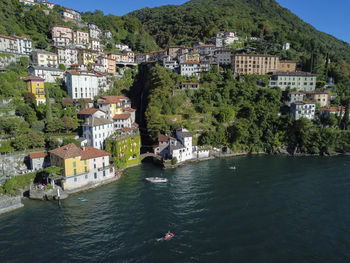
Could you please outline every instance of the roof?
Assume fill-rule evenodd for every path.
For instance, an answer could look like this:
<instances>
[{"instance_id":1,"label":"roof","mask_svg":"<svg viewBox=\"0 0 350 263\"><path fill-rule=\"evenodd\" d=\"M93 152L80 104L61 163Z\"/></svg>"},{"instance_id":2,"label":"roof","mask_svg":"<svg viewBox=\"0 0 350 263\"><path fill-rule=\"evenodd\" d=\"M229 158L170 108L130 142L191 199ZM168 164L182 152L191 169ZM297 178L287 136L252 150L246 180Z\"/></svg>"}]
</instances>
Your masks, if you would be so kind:
<instances>
[{"instance_id":1,"label":"roof","mask_svg":"<svg viewBox=\"0 0 350 263\"><path fill-rule=\"evenodd\" d=\"M44 79L43 78L36 76L29 76L22 79L26 82L29 81L42 81L43 83Z\"/></svg>"},{"instance_id":2,"label":"roof","mask_svg":"<svg viewBox=\"0 0 350 263\"><path fill-rule=\"evenodd\" d=\"M169 145L170 151L176 150L183 149L185 148L183 144L179 141L177 139L177 141L176 145L172 145L172 144Z\"/></svg>"},{"instance_id":3,"label":"roof","mask_svg":"<svg viewBox=\"0 0 350 263\"><path fill-rule=\"evenodd\" d=\"M105 100L103 101L99 101L100 104L105 104L118 103L123 101L121 100L129 100L129 98L124 96L103 96L102 95L101 100Z\"/></svg>"},{"instance_id":4,"label":"roof","mask_svg":"<svg viewBox=\"0 0 350 263\"><path fill-rule=\"evenodd\" d=\"M129 112L135 112L136 110L137 109L129 108L125 108L122 110Z\"/></svg>"},{"instance_id":5,"label":"roof","mask_svg":"<svg viewBox=\"0 0 350 263\"><path fill-rule=\"evenodd\" d=\"M185 82L183 83L181 84L183 85L199 85L199 83Z\"/></svg>"},{"instance_id":6,"label":"roof","mask_svg":"<svg viewBox=\"0 0 350 263\"><path fill-rule=\"evenodd\" d=\"M276 57L277 59L277 56L275 55L261 54L237 54L234 56L245 56L260 57Z\"/></svg>"},{"instance_id":7,"label":"roof","mask_svg":"<svg viewBox=\"0 0 350 263\"><path fill-rule=\"evenodd\" d=\"M296 92L292 92L288 93L291 95L296 94L303 94L303 95L307 93L303 91L294 91Z\"/></svg>"},{"instance_id":8,"label":"roof","mask_svg":"<svg viewBox=\"0 0 350 263\"><path fill-rule=\"evenodd\" d=\"M72 143L67 145L66 145L56 149L49 151L49 153L57 156L64 159L67 159L75 157L81 156L81 160L86 160L110 155L110 153L94 148L90 146L83 147L79 147Z\"/></svg>"},{"instance_id":9,"label":"roof","mask_svg":"<svg viewBox=\"0 0 350 263\"><path fill-rule=\"evenodd\" d=\"M115 120L125 120L130 118L132 116L128 113L124 113L126 114L117 114L112 118Z\"/></svg>"},{"instance_id":10,"label":"roof","mask_svg":"<svg viewBox=\"0 0 350 263\"><path fill-rule=\"evenodd\" d=\"M37 52L38 53L50 55L55 56L57 56L57 54L52 52L47 51L42 49L35 49L31 52Z\"/></svg>"},{"instance_id":11,"label":"roof","mask_svg":"<svg viewBox=\"0 0 350 263\"><path fill-rule=\"evenodd\" d=\"M192 134L186 129L182 128L178 128L176 131L176 133L177 133L183 137L192 137Z\"/></svg>"},{"instance_id":12,"label":"roof","mask_svg":"<svg viewBox=\"0 0 350 263\"><path fill-rule=\"evenodd\" d=\"M184 62L180 63L182 64L200 64L200 62L196 61L186 61Z\"/></svg>"},{"instance_id":13,"label":"roof","mask_svg":"<svg viewBox=\"0 0 350 263\"><path fill-rule=\"evenodd\" d=\"M86 108L82 110L77 114L80 115L91 115L97 112L98 110L99 112L99 109L93 108Z\"/></svg>"},{"instance_id":14,"label":"roof","mask_svg":"<svg viewBox=\"0 0 350 263\"><path fill-rule=\"evenodd\" d=\"M326 107L320 108L320 112L321 111L336 112L345 111L345 107L343 106L336 106L332 107Z\"/></svg>"},{"instance_id":15,"label":"roof","mask_svg":"<svg viewBox=\"0 0 350 263\"><path fill-rule=\"evenodd\" d=\"M307 94L316 94L314 95L319 94L330 95L328 90L324 91L314 90L312 91L308 91Z\"/></svg>"},{"instance_id":16,"label":"roof","mask_svg":"<svg viewBox=\"0 0 350 263\"><path fill-rule=\"evenodd\" d=\"M280 60L280 63L299 63L299 61L289 60Z\"/></svg>"},{"instance_id":17,"label":"roof","mask_svg":"<svg viewBox=\"0 0 350 263\"><path fill-rule=\"evenodd\" d=\"M101 118L93 117L91 121L91 119L87 119L85 123L84 122L84 126L94 127L98 126L102 126L106 125L113 124L113 122L109 120L102 117Z\"/></svg>"},{"instance_id":18,"label":"roof","mask_svg":"<svg viewBox=\"0 0 350 263\"><path fill-rule=\"evenodd\" d=\"M272 74L275 76L294 76L309 77L313 77L317 76L317 74L313 74L308 72L298 71L294 72L276 72Z\"/></svg>"},{"instance_id":19,"label":"roof","mask_svg":"<svg viewBox=\"0 0 350 263\"><path fill-rule=\"evenodd\" d=\"M50 67L38 66L34 66L32 65L29 67L39 70L51 71L62 72L63 74L64 70L57 68Z\"/></svg>"},{"instance_id":20,"label":"roof","mask_svg":"<svg viewBox=\"0 0 350 263\"><path fill-rule=\"evenodd\" d=\"M171 136L162 135L164 134L159 134L158 137L158 142L169 141L170 137Z\"/></svg>"},{"instance_id":21,"label":"roof","mask_svg":"<svg viewBox=\"0 0 350 263\"><path fill-rule=\"evenodd\" d=\"M294 102L294 104L299 105L312 104L316 104L314 102L310 101L305 101L301 102Z\"/></svg>"},{"instance_id":22,"label":"roof","mask_svg":"<svg viewBox=\"0 0 350 263\"><path fill-rule=\"evenodd\" d=\"M33 159L40 158L45 158L47 154L44 152L34 152L36 153L31 153L29 154L29 158Z\"/></svg>"},{"instance_id":23,"label":"roof","mask_svg":"<svg viewBox=\"0 0 350 263\"><path fill-rule=\"evenodd\" d=\"M55 149L50 151L49 152L49 153L57 156L63 159L67 159L75 157L82 155L81 154L80 148L78 147L73 143L66 145Z\"/></svg>"}]
</instances>

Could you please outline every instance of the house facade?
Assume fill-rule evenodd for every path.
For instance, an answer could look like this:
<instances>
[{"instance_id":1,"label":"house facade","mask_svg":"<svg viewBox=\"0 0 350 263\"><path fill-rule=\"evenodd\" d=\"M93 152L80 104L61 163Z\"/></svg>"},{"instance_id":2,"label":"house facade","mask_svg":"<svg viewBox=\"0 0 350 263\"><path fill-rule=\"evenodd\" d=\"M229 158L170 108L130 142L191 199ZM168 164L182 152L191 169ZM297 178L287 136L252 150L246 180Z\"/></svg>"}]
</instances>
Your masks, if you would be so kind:
<instances>
[{"instance_id":1,"label":"house facade","mask_svg":"<svg viewBox=\"0 0 350 263\"><path fill-rule=\"evenodd\" d=\"M282 72L293 72L297 71L297 66L298 62L296 61L280 60L278 64L277 71Z\"/></svg>"},{"instance_id":2,"label":"house facade","mask_svg":"<svg viewBox=\"0 0 350 263\"><path fill-rule=\"evenodd\" d=\"M185 76L190 77L194 76L196 77L200 77L201 67L201 66L200 62L194 61L187 61L180 64L180 72L181 76Z\"/></svg>"},{"instance_id":3,"label":"house facade","mask_svg":"<svg viewBox=\"0 0 350 263\"><path fill-rule=\"evenodd\" d=\"M312 120L314 119L315 115L315 102L305 101L303 102L295 102L291 104L291 112L295 119L296 120L300 119L301 118L306 118Z\"/></svg>"},{"instance_id":4,"label":"house facade","mask_svg":"<svg viewBox=\"0 0 350 263\"><path fill-rule=\"evenodd\" d=\"M56 47L55 50L56 51L58 60L58 64L62 64L67 68L69 68L71 65L78 64L78 50L74 48L70 47Z\"/></svg>"},{"instance_id":5,"label":"house facade","mask_svg":"<svg viewBox=\"0 0 350 263\"><path fill-rule=\"evenodd\" d=\"M46 83L47 82L50 83L55 83L59 80L61 80L65 77L64 76L65 71L58 68L47 67L35 66L30 66L28 69L29 74L31 75L40 77L44 79Z\"/></svg>"},{"instance_id":6,"label":"house facade","mask_svg":"<svg viewBox=\"0 0 350 263\"><path fill-rule=\"evenodd\" d=\"M315 74L310 73L306 72L277 72L272 75L272 76L269 83L269 87L278 87L283 91L287 89L288 87L291 89L295 89L298 91L311 91L315 90L316 86L317 75Z\"/></svg>"},{"instance_id":7,"label":"house facade","mask_svg":"<svg viewBox=\"0 0 350 263\"><path fill-rule=\"evenodd\" d=\"M277 56L270 55L248 54L238 54L233 57L232 66L233 64L233 74L250 74L265 75L272 72L276 72L278 67L279 59Z\"/></svg>"},{"instance_id":8,"label":"house facade","mask_svg":"<svg viewBox=\"0 0 350 263\"><path fill-rule=\"evenodd\" d=\"M319 104L321 108L322 107L326 107L329 106L331 99L331 97L328 91L321 91L315 90L306 93L307 98L314 101L314 102Z\"/></svg>"},{"instance_id":9,"label":"house facade","mask_svg":"<svg viewBox=\"0 0 350 263\"><path fill-rule=\"evenodd\" d=\"M232 60L231 57L231 50L227 49L219 49L214 52L214 57L215 55L217 64L222 65L230 65Z\"/></svg>"},{"instance_id":10,"label":"house facade","mask_svg":"<svg viewBox=\"0 0 350 263\"><path fill-rule=\"evenodd\" d=\"M42 78L37 76L30 76L23 78L24 82L25 82L27 87L27 91L35 95L36 103L38 104L47 102L46 101L45 92L44 81L46 81Z\"/></svg>"},{"instance_id":11,"label":"house facade","mask_svg":"<svg viewBox=\"0 0 350 263\"><path fill-rule=\"evenodd\" d=\"M62 183L63 190L73 190L92 185L97 185L115 177L114 165L110 165L110 154L104 151L89 146L79 147L72 143L50 151L49 150L51 165L63 168L62 174L63 178Z\"/></svg>"},{"instance_id":12,"label":"house facade","mask_svg":"<svg viewBox=\"0 0 350 263\"><path fill-rule=\"evenodd\" d=\"M2 52L17 53L18 49L17 45L17 41L14 37L2 35L0 35L0 51Z\"/></svg>"},{"instance_id":13,"label":"house facade","mask_svg":"<svg viewBox=\"0 0 350 263\"><path fill-rule=\"evenodd\" d=\"M298 102L302 102L304 101L304 97L306 94L305 92L301 91L297 92L290 92L288 95L288 101L286 101L286 105L290 107L292 103Z\"/></svg>"},{"instance_id":14,"label":"house facade","mask_svg":"<svg viewBox=\"0 0 350 263\"><path fill-rule=\"evenodd\" d=\"M78 47L85 48L89 45L89 33L81 30L77 30L73 32L73 38L74 42Z\"/></svg>"},{"instance_id":15,"label":"house facade","mask_svg":"<svg viewBox=\"0 0 350 263\"><path fill-rule=\"evenodd\" d=\"M40 170L45 168L47 166L47 162L46 164L45 159L47 155L45 152L34 152L29 154L30 165L30 169L34 171Z\"/></svg>"},{"instance_id":16,"label":"house facade","mask_svg":"<svg viewBox=\"0 0 350 263\"><path fill-rule=\"evenodd\" d=\"M100 149L104 149L104 143L105 139L112 135L114 131L113 122L103 117L94 117L90 116L92 117L87 118L83 124L82 125L83 137L88 140L88 145L92 146L92 147Z\"/></svg>"},{"instance_id":17,"label":"house facade","mask_svg":"<svg viewBox=\"0 0 350 263\"><path fill-rule=\"evenodd\" d=\"M52 68L57 68L58 66L58 61L57 54L55 53L49 52L45 50L42 50L36 49L32 52L31 56L32 62L34 66L38 66Z\"/></svg>"}]
</instances>

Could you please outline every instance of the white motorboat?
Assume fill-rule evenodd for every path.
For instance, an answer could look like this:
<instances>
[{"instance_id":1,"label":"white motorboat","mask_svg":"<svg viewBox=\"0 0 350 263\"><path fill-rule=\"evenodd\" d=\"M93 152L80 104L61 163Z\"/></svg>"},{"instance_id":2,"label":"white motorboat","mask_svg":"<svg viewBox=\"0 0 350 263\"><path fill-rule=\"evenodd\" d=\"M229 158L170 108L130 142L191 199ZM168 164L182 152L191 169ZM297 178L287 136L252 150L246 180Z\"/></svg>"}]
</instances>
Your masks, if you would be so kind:
<instances>
[{"instance_id":1,"label":"white motorboat","mask_svg":"<svg viewBox=\"0 0 350 263\"><path fill-rule=\"evenodd\" d=\"M148 180L146 181L157 183L163 183L168 182L168 179L164 178L156 177L150 177L145 179Z\"/></svg>"}]
</instances>

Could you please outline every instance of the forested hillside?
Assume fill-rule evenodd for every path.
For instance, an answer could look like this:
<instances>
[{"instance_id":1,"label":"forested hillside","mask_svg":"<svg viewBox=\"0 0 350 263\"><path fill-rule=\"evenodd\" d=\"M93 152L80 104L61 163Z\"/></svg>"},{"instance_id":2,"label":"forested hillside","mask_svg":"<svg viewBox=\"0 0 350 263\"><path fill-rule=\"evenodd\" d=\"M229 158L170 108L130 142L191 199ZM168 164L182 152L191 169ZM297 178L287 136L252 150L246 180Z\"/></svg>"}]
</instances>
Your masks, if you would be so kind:
<instances>
[{"instance_id":1,"label":"forested hillside","mask_svg":"<svg viewBox=\"0 0 350 263\"><path fill-rule=\"evenodd\" d=\"M230 30L236 32L242 37L251 36L261 38L267 43L277 43L290 42L293 48L296 52L300 52L305 56L319 56L324 60L328 52L331 60L340 60L344 59L350 64L350 45L327 34L318 31L313 27L303 21L287 9L283 8L274 0L193 0L179 6L164 6L151 9L147 8L130 13L128 16L137 17L142 23L146 29L156 40L159 45L163 47L170 45L177 44L190 45L199 40L207 40L219 31L226 30ZM267 50L270 52L274 50Z\"/></svg>"}]
</instances>

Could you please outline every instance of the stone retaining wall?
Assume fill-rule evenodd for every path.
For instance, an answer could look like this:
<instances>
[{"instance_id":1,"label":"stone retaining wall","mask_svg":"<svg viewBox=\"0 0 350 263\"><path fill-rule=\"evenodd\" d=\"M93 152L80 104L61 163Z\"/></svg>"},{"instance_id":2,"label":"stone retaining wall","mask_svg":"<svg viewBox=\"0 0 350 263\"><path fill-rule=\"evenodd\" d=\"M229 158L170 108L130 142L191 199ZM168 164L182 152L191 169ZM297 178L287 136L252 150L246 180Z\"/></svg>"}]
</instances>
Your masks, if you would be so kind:
<instances>
[{"instance_id":1,"label":"stone retaining wall","mask_svg":"<svg viewBox=\"0 0 350 263\"><path fill-rule=\"evenodd\" d=\"M0 215L4 213L6 213L15 210L24 206L21 202L21 200L20 196L13 197L7 196L0 196Z\"/></svg>"}]
</instances>

